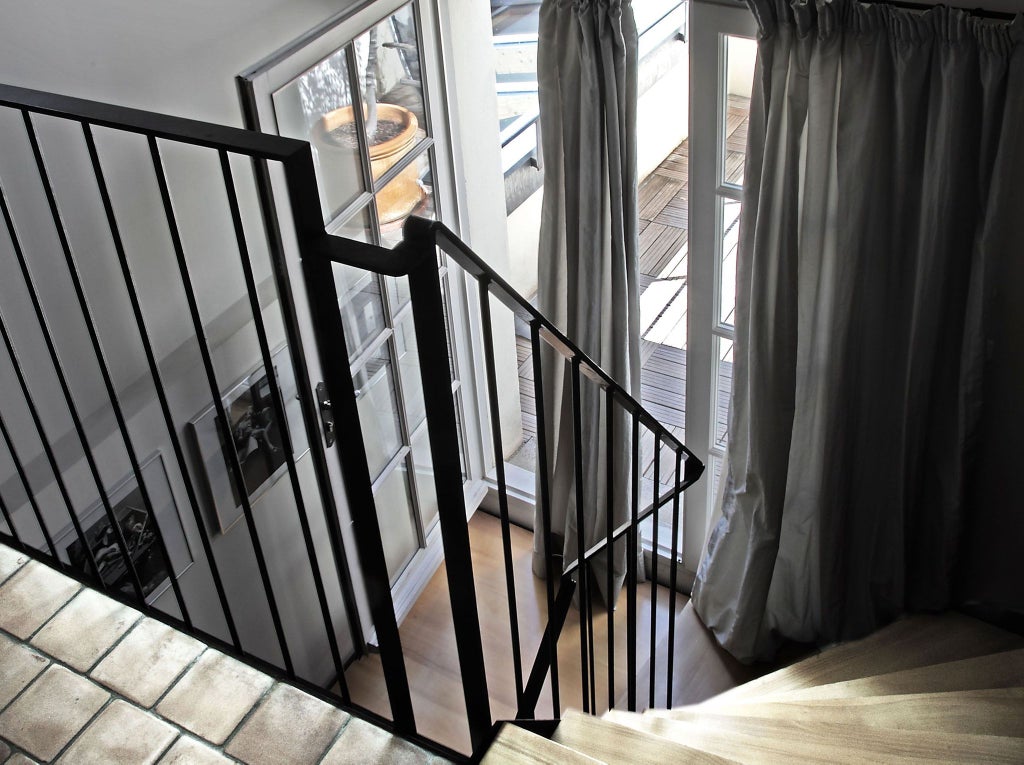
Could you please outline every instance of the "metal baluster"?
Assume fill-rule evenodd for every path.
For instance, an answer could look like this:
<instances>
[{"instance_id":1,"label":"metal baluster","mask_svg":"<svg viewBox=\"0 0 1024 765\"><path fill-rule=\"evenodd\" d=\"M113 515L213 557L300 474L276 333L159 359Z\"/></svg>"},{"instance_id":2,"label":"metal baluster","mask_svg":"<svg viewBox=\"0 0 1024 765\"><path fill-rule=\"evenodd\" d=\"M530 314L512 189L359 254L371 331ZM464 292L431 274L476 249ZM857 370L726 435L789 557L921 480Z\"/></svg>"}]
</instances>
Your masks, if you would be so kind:
<instances>
[{"instance_id":1,"label":"metal baluster","mask_svg":"<svg viewBox=\"0 0 1024 765\"><path fill-rule=\"evenodd\" d=\"M55 196L39 143L28 114L23 112L37 168L53 221L55 225L64 259L80 310L84 318L92 349L96 358L102 381L132 470L135 475L143 505L149 514L156 545L161 554L182 619L187 627L191 629L192 623L169 553L163 539L155 509L151 499L110 372L108 360L97 332L95 318L90 307Z\"/></svg>"},{"instance_id":2,"label":"metal baluster","mask_svg":"<svg viewBox=\"0 0 1024 765\"><path fill-rule=\"evenodd\" d=\"M632 411L632 449L631 522L626 536L627 542L627 707L629 711L636 711L637 649L637 553L639 549L637 532L639 496L639 477L640 449L639 420L637 412Z\"/></svg>"},{"instance_id":3,"label":"metal baluster","mask_svg":"<svg viewBox=\"0 0 1024 765\"><path fill-rule=\"evenodd\" d=\"M124 560L137 599L140 604L145 602L140 580L133 562L130 557L120 524L114 515L111 504L94 458L72 395L61 360L56 348L31 275L24 252L16 232L5 197L0 195L4 199L3 206L4 216L8 226L17 260L52 364L87 464L109 524L113 530L117 547ZM35 135L29 113L23 110L22 114L30 139L34 141ZM99 569L93 556L89 561L99 578ZM5 336L9 352L14 359L13 347L9 342L9 336ZM67 503L74 523L75 517L73 504ZM60 471L55 459L51 466L56 471ZM45 432L40 430L41 440L45 443ZM22 389L28 391L27 384Z\"/></svg>"},{"instance_id":4,"label":"metal baluster","mask_svg":"<svg viewBox=\"0 0 1024 765\"><path fill-rule=\"evenodd\" d=\"M148 142L152 163L157 180L166 219L193 325L217 419L220 425L225 457L241 502L260 576L288 677L294 678L295 674L265 559L237 453L233 447L228 418L217 382L210 349L184 252L162 160L155 136L149 135Z\"/></svg>"},{"instance_id":5,"label":"metal baluster","mask_svg":"<svg viewBox=\"0 0 1024 765\"><path fill-rule=\"evenodd\" d=\"M613 709L615 702L614 673L615 669L614 610L615 605L612 593L614 588L614 564L616 558L614 544L614 477L615 471L614 394L610 386L606 391L606 427L607 431L606 446L606 497L607 501L606 514L606 593L607 637L608 709Z\"/></svg>"},{"instance_id":6,"label":"metal baluster","mask_svg":"<svg viewBox=\"0 0 1024 765\"><path fill-rule=\"evenodd\" d=\"M573 426L575 499L577 542L577 572L579 593L581 670L583 711L589 714L592 710L590 706L588 644L585 622L588 605L589 585L584 555L586 550L585 537L584 495L583 476L581 388L579 358L575 355L571 361L571 375Z\"/></svg>"},{"instance_id":7,"label":"metal baluster","mask_svg":"<svg viewBox=\"0 0 1024 765\"><path fill-rule=\"evenodd\" d=\"M498 487L498 498L503 548L507 597L510 622L512 655L517 707L522 704L523 697L523 676L518 616L516 598L506 480L500 422L500 409L497 389L490 302L489 281L486 277L479 280L480 308L492 438Z\"/></svg>"},{"instance_id":8,"label":"metal baluster","mask_svg":"<svg viewBox=\"0 0 1024 765\"><path fill-rule=\"evenodd\" d=\"M544 395L542 379L542 368L540 330L540 323L536 319L530 323L531 341L531 351L537 425L537 470L540 495L538 499L540 503L545 559L545 580L547 603L547 616L549 624L555 613L555 584L554 553L551 549L552 530L551 519L548 455ZM549 646L551 690L553 717L558 720L561 713L558 671L557 638L551 629L548 633Z\"/></svg>"},{"instance_id":9,"label":"metal baluster","mask_svg":"<svg viewBox=\"0 0 1024 765\"><path fill-rule=\"evenodd\" d=\"M220 150L219 154L221 167L242 268L255 328L267 378L271 383L270 388L275 417L279 423L278 430L285 455L287 467L303 539L330 650L342 696L347 699L349 695L344 673L344 666L339 650L316 552L295 461L290 429L274 366L244 230L228 154L225 150Z\"/></svg>"},{"instance_id":10,"label":"metal baluster","mask_svg":"<svg viewBox=\"0 0 1024 765\"><path fill-rule=\"evenodd\" d=\"M655 702L656 649L657 645L657 612L658 608L657 593L658 543L658 510L660 494L660 460L661 438L660 433L656 433L654 445L654 480L653 499L652 530L651 596L650 660L649 665L649 707L653 709Z\"/></svg>"},{"instance_id":11,"label":"metal baluster","mask_svg":"<svg viewBox=\"0 0 1024 765\"><path fill-rule=\"evenodd\" d=\"M91 127L88 123L83 122L82 126L87 148L128 296L167 431L208 564L232 644L237 651L242 652L241 642L214 554L194 486L190 477L179 435L168 401L165 387L140 302L136 285L127 257Z\"/></svg>"},{"instance_id":12,"label":"metal baluster","mask_svg":"<svg viewBox=\"0 0 1024 765\"><path fill-rule=\"evenodd\" d=\"M441 527L446 569L458 657L473 751L478 754L488 742L492 723L487 684L463 486L458 430L449 367L436 364L420 364L420 371ZM416 266L409 272L409 284L417 343L422 359L447 359L448 345L434 237L432 233L411 234L407 225L405 242L421 255Z\"/></svg>"},{"instance_id":13,"label":"metal baluster","mask_svg":"<svg viewBox=\"0 0 1024 765\"><path fill-rule=\"evenodd\" d=\"M674 491L672 513L672 534L670 572L669 611L667 672L666 708L672 708L673 692L673 682L675 643L676 604L678 584L677 578L678 562L680 507L680 497L679 488L681 480L682 450L675 450L676 459Z\"/></svg>"}]
</instances>

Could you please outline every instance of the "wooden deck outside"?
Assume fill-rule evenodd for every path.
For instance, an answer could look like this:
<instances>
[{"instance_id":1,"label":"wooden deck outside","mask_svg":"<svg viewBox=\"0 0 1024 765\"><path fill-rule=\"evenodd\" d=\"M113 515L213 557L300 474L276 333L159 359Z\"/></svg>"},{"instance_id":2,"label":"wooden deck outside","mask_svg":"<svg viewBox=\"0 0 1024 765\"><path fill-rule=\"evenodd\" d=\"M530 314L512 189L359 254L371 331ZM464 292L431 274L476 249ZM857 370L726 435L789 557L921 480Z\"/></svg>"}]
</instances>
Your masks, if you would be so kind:
<instances>
[{"instance_id":1,"label":"wooden deck outside","mask_svg":"<svg viewBox=\"0 0 1024 765\"><path fill-rule=\"evenodd\" d=\"M688 242L688 141L684 141L641 184L638 191L640 225L639 258L641 301L641 392L643 405L678 438L683 439L685 432L686 326L686 289ZM531 442L536 438L536 414L529 337L517 337L517 344L524 437L523 458L517 462L522 467L533 468L534 450ZM725 174L727 183L742 183L749 105L746 98L730 96L728 105ZM727 436L728 411L732 377L732 345L728 342L720 349L719 382L716 398L716 442L723 446ZM734 272L738 232L739 204L729 204L726 209L723 224L723 270ZM643 475L648 481L653 480L653 437L649 435L643 441ZM662 484L672 482L670 458L665 454L662 463Z\"/></svg>"}]
</instances>

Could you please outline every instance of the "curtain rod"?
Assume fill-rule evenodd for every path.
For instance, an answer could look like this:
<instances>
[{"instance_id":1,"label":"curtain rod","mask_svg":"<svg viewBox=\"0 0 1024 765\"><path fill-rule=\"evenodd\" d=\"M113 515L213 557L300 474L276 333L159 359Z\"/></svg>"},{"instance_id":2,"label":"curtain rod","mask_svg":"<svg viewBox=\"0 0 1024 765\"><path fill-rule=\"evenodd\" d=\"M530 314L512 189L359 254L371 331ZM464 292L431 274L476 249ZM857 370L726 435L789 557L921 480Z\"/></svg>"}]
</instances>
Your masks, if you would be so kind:
<instances>
[{"instance_id":1,"label":"curtain rod","mask_svg":"<svg viewBox=\"0 0 1024 765\"><path fill-rule=\"evenodd\" d=\"M942 7L942 4L932 4L913 2L906 0L856 0L864 4L872 4L885 5L897 8L918 11L927 11L937 7ZM994 20L1011 21L1016 17L1013 13L993 11L978 7L973 9L954 6L945 6L952 9L959 10L975 17Z\"/></svg>"}]
</instances>

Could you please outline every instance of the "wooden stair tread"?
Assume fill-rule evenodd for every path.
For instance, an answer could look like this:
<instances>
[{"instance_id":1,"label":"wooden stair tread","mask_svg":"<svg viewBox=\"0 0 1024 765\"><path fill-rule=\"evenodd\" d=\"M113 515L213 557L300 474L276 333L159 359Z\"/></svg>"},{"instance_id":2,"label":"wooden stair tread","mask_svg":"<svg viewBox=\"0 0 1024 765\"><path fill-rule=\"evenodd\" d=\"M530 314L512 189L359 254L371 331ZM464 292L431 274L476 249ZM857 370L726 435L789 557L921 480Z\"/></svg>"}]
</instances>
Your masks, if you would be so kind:
<instances>
[{"instance_id":1,"label":"wooden stair tread","mask_svg":"<svg viewBox=\"0 0 1024 765\"><path fill-rule=\"evenodd\" d=\"M506 723L502 727L494 741L481 761L481 765L600 765L603 761L595 759L572 749L533 733L518 726Z\"/></svg>"},{"instance_id":2,"label":"wooden stair tread","mask_svg":"<svg viewBox=\"0 0 1024 765\"><path fill-rule=\"evenodd\" d=\"M705 703L711 704L729 702L804 688L835 683L973 657L1024 646L1024 639L972 618L951 612L939 615L919 615L901 619L863 639L833 646L814 656L728 691Z\"/></svg>"},{"instance_id":3,"label":"wooden stair tread","mask_svg":"<svg viewBox=\"0 0 1024 765\"><path fill-rule=\"evenodd\" d=\"M705 715L779 719L803 723L833 723L899 730L909 730L1019 737L1024 737L1024 688L978 690L800 701L769 701L703 708L699 705L671 710L652 710L648 714L669 719L700 722Z\"/></svg>"},{"instance_id":4,"label":"wooden stair tread","mask_svg":"<svg viewBox=\"0 0 1024 765\"><path fill-rule=\"evenodd\" d=\"M649 714L641 715L611 711L606 717L610 720L674 741L744 763L798 762L825 765L872 762L915 764L943 762L953 763L974 762L1018 764L1024 761L1024 739L1000 736L880 729L858 725L720 716L707 713L701 716L700 722L674 720Z\"/></svg>"},{"instance_id":5,"label":"wooden stair tread","mask_svg":"<svg viewBox=\"0 0 1024 765\"><path fill-rule=\"evenodd\" d=\"M749 698L727 698L720 696L708 700L701 705L709 707L735 703L778 702L782 701L791 702L907 694L934 693L1015 687L1024 687L1024 648L920 667L806 688L765 694Z\"/></svg>"},{"instance_id":6,"label":"wooden stair tread","mask_svg":"<svg viewBox=\"0 0 1024 765\"><path fill-rule=\"evenodd\" d=\"M727 765L735 761L631 728L575 711L569 711L563 717L553 737L553 741L611 765L653 765L693 763L699 765Z\"/></svg>"}]
</instances>

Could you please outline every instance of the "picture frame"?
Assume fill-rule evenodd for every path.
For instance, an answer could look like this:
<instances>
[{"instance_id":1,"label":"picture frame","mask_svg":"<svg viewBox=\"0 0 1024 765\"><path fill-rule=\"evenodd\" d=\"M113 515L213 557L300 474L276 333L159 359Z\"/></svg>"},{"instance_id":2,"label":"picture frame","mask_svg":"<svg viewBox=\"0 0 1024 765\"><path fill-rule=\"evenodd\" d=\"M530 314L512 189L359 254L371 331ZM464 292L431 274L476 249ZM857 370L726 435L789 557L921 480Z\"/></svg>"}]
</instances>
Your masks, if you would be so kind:
<instances>
[{"instance_id":1,"label":"picture frame","mask_svg":"<svg viewBox=\"0 0 1024 765\"><path fill-rule=\"evenodd\" d=\"M229 462L232 448L241 466L249 503L253 506L287 471L287 462L280 428L288 427L296 461L309 450L308 441L304 429L300 401L287 346L282 345L271 353L273 375L268 375L262 365L257 366L222 393L221 401L230 423L228 428L223 428L218 421L216 407L210 405L189 421L189 428L205 481L216 531L226 533L244 516L242 502ZM276 382L284 405L285 422L279 424L270 386Z\"/></svg>"},{"instance_id":2,"label":"picture frame","mask_svg":"<svg viewBox=\"0 0 1024 765\"><path fill-rule=\"evenodd\" d=\"M134 472L127 475L106 492L111 509L121 528L127 548L139 577L146 603L153 604L170 586L171 582L166 561L160 549L152 517L145 505L137 477ZM158 528L171 562L175 577L179 579L194 562L161 454L155 451L139 465ZM77 516L87 543L91 548L104 584L129 596L136 594L129 570L124 561L103 502L99 499ZM81 540L71 523L53 538L60 559L86 573L91 566Z\"/></svg>"}]
</instances>

